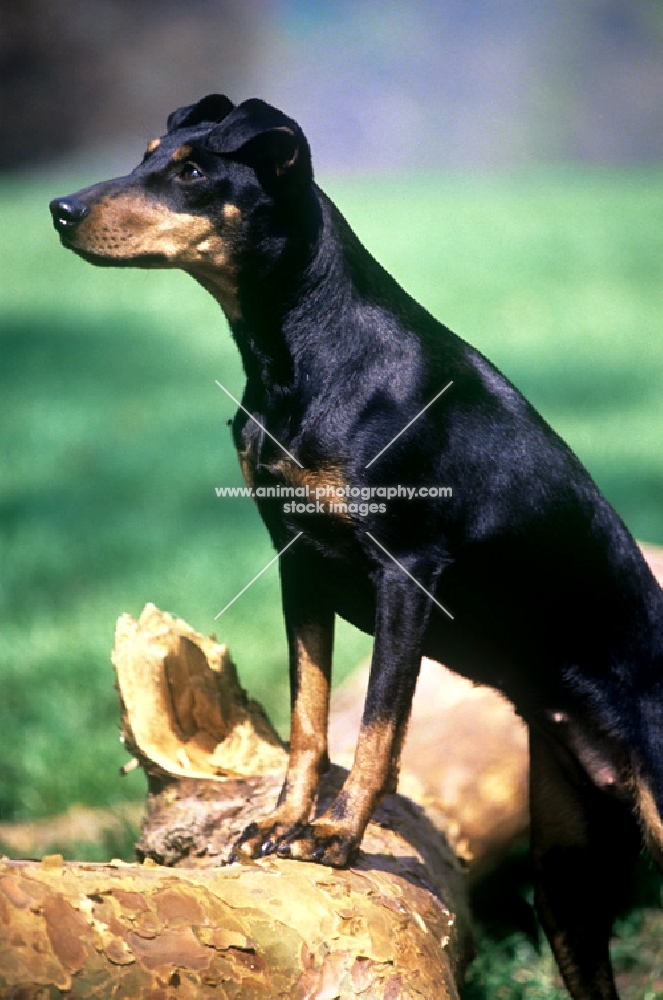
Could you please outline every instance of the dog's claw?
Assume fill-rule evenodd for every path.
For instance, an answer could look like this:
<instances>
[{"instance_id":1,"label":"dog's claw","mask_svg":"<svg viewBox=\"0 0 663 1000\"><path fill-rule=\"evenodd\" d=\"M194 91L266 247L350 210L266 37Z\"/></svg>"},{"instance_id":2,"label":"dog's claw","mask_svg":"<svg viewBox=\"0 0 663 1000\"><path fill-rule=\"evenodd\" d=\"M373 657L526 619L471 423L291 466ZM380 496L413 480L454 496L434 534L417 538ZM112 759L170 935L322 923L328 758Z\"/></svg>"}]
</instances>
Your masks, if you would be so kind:
<instances>
[{"instance_id":1,"label":"dog's claw","mask_svg":"<svg viewBox=\"0 0 663 1000\"><path fill-rule=\"evenodd\" d=\"M288 825L277 822L269 824L251 823L243 832L235 844L229 856L229 862L239 861L242 857L265 858L274 855L280 859L292 859L312 862L332 867L345 867L356 851L359 839L353 830L341 827L336 822L321 818L308 824L297 822Z\"/></svg>"},{"instance_id":2,"label":"dog's claw","mask_svg":"<svg viewBox=\"0 0 663 1000\"><path fill-rule=\"evenodd\" d=\"M239 839L238 843L242 843L247 840L254 837L259 834L259 825L255 822L251 822L245 829Z\"/></svg>"},{"instance_id":3,"label":"dog's claw","mask_svg":"<svg viewBox=\"0 0 663 1000\"><path fill-rule=\"evenodd\" d=\"M337 826L318 821L290 831L286 836L281 839L276 848L276 853L279 858L289 858L316 863L332 867L345 867L356 852L358 845L356 837L349 831L339 831Z\"/></svg>"},{"instance_id":4,"label":"dog's claw","mask_svg":"<svg viewBox=\"0 0 663 1000\"><path fill-rule=\"evenodd\" d=\"M300 824L276 821L261 823L253 822L246 827L233 846L233 855L246 856L256 859L278 854L285 843L292 838L300 828Z\"/></svg>"}]
</instances>

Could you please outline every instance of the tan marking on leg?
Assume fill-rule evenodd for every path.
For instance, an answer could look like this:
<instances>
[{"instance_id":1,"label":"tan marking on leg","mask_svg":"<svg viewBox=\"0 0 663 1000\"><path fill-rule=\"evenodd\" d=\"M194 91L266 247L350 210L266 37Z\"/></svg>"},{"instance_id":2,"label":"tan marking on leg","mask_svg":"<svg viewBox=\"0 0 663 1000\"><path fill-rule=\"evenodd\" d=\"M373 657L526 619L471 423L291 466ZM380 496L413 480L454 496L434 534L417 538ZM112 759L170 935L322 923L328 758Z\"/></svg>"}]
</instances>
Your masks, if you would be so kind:
<instances>
[{"instance_id":1,"label":"tan marking on leg","mask_svg":"<svg viewBox=\"0 0 663 1000\"><path fill-rule=\"evenodd\" d=\"M638 815L646 844L650 852L654 857L659 865L663 868L663 822L657 808L654 797L646 781L639 774L634 774L632 785Z\"/></svg>"},{"instance_id":2,"label":"tan marking on leg","mask_svg":"<svg viewBox=\"0 0 663 1000\"><path fill-rule=\"evenodd\" d=\"M317 800L318 784L321 770L328 765L327 746L330 687L329 682L331 654L331 637L328 629L311 625L302 628L296 639L297 657L298 688L292 710L290 740L290 756L286 780L287 800L290 808L296 815L295 821L299 822L309 818Z\"/></svg>"},{"instance_id":3,"label":"tan marking on leg","mask_svg":"<svg viewBox=\"0 0 663 1000\"><path fill-rule=\"evenodd\" d=\"M400 743L396 729L396 722L392 719L385 719L361 726L352 769L346 787L351 784L364 793L379 796L393 781L398 772Z\"/></svg>"},{"instance_id":4,"label":"tan marking on leg","mask_svg":"<svg viewBox=\"0 0 663 1000\"><path fill-rule=\"evenodd\" d=\"M287 773L275 811L264 820L247 830L245 839L240 838L235 850L255 856L260 853L266 838L273 840L284 835L295 826L309 822L315 808L321 771L328 765L327 740L333 626L311 624L300 626L296 636L297 677L298 685L292 710L290 752Z\"/></svg>"},{"instance_id":5,"label":"tan marking on leg","mask_svg":"<svg viewBox=\"0 0 663 1000\"><path fill-rule=\"evenodd\" d=\"M315 859L334 866L344 865L353 851L359 847L365 829L382 795L391 790L391 778L397 771L398 763L397 759L401 741L394 721L386 719L362 726L351 771L336 799L326 812L288 842L288 854L295 858Z\"/></svg>"},{"instance_id":6,"label":"tan marking on leg","mask_svg":"<svg viewBox=\"0 0 663 1000\"><path fill-rule=\"evenodd\" d=\"M325 751L327 744L327 730L329 695L329 661L331 657L331 648L328 630L319 626L310 625L302 628L296 640L299 686L293 709L293 730L290 741L298 748L320 750Z\"/></svg>"},{"instance_id":7,"label":"tan marking on leg","mask_svg":"<svg viewBox=\"0 0 663 1000\"><path fill-rule=\"evenodd\" d=\"M353 837L360 838L378 803L382 796L396 790L400 751L402 740L396 730L395 720L385 719L361 726L352 768L336 801L318 822L329 827L329 832L333 833L333 827L336 823L344 832L351 831ZM341 803L344 808L344 815L338 815L338 807Z\"/></svg>"}]
</instances>

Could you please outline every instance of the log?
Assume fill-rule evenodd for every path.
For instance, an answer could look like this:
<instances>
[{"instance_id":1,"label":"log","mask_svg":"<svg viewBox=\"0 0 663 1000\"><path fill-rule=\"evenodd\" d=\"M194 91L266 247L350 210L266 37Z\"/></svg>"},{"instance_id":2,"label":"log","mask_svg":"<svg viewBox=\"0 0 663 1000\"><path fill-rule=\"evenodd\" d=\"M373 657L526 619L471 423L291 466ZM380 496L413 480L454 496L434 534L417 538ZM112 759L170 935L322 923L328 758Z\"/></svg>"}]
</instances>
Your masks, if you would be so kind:
<instances>
[{"instance_id":1,"label":"log","mask_svg":"<svg viewBox=\"0 0 663 1000\"><path fill-rule=\"evenodd\" d=\"M399 795L387 796L373 818L353 868L339 871L273 857L229 865L224 863L232 843L247 823L269 811L277 797L287 758L286 750L261 708L242 691L227 649L149 604L137 623L127 615L119 619L113 656L121 702L125 743L148 774L147 812L137 849L141 864L68 864L58 854L36 862L0 860L0 996L32 997L48 986L77 996L219 998L433 998L456 1000L471 947L466 878L463 865L444 836L446 816ZM319 806L323 809L345 777L343 769L335 765L326 777Z\"/></svg>"},{"instance_id":2,"label":"log","mask_svg":"<svg viewBox=\"0 0 663 1000\"><path fill-rule=\"evenodd\" d=\"M73 996L108 996L139 1000L143 998L286 998L415 997L456 998L457 959L463 952L464 921L455 921L415 863L404 860L400 873L375 867L333 873L314 865L268 860L222 868L174 870L148 862L140 866L116 862L109 865L65 864L58 855L40 862L0 862L0 996L26 998L52 995L37 991L50 985Z\"/></svg>"}]
</instances>

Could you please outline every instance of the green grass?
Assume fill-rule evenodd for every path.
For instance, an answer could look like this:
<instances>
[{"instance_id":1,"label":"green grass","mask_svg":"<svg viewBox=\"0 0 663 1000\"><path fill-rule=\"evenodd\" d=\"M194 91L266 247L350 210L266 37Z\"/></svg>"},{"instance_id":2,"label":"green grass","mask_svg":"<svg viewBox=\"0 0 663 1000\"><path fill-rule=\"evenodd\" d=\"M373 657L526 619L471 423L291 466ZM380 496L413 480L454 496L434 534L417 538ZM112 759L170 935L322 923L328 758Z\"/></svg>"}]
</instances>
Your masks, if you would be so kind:
<instances>
[{"instance_id":1,"label":"green grass","mask_svg":"<svg viewBox=\"0 0 663 1000\"><path fill-rule=\"evenodd\" d=\"M469 969L462 1000L569 1000L549 946L535 920L532 902L533 896L527 851L521 850L516 852L474 892L473 907L476 958ZM619 994L622 1000L659 1000L663 995L663 952L661 948L661 935L663 931L663 912L660 907L663 878L647 857L643 856L637 865L631 895L632 910L616 920L611 955Z\"/></svg>"},{"instance_id":2,"label":"green grass","mask_svg":"<svg viewBox=\"0 0 663 1000\"><path fill-rule=\"evenodd\" d=\"M193 281L178 273L95 269L61 249L48 219L47 200L92 178L61 176L0 184L2 293L0 321L0 820L45 816L76 802L102 805L143 794L142 778L117 776L125 757L117 737L118 710L109 658L116 616L152 601L229 643L245 684L286 726L285 646L275 566L215 624L214 616L273 555L266 533L249 500L216 498L215 485L242 485L226 422L235 408L213 381L241 394L242 370L220 309ZM663 543L663 323L660 306L663 283L663 173L577 171L485 178L455 176L335 181L327 187L367 244L414 295L504 369L575 448L637 536ZM368 639L343 625L338 635L337 677L348 671L371 647Z\"/></svg>"}]
</instances>

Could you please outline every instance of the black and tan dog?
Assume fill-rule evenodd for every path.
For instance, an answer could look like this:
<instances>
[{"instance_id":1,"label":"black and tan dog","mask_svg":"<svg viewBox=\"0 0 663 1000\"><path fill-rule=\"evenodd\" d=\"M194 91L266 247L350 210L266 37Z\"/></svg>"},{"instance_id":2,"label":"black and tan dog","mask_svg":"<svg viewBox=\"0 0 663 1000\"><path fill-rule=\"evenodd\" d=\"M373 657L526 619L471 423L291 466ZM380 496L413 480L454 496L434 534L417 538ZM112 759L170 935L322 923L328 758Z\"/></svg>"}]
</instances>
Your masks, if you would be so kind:
<instances>
[{"instance_id":1,"label":"black and tan dog","mask_svg":"<svg viewBox=\"0 0 663 1000\"><path fill-rule=\"evenodd\" d=\"M575 1000L616 998L607 943L620 897L643 837L660 862L663 839L663 595L632 538L573 454L494 366L415 303L367 252L332 203L314 183L308 144L297 123L258 99L235 106L225 97L212 95L169 116L167 135L150 143L143 161L132 173L51 202L53 220L64 245L94 264L183 268L219 301L227 317L247 374L243 403L232 429L245 477L253 486L340 486L370 489L452 487L453 497L395 497L386 504L303 514L277 500L258 502L277 552L289 545L280 562L292 688L291 756L276 812L245 831L234 850L255 856L268 852L342 866L356 849L380 795L395 787L400 753L422 654L441 660L463 675L504 691L530 726L532 831L537 908ZM354 764L341 792L326 813L314 819L319 776L327 765L327 717L335 613L375 636L373 662Z\"/></svg>"}]
</instances>

